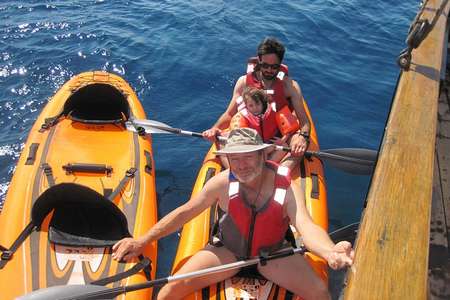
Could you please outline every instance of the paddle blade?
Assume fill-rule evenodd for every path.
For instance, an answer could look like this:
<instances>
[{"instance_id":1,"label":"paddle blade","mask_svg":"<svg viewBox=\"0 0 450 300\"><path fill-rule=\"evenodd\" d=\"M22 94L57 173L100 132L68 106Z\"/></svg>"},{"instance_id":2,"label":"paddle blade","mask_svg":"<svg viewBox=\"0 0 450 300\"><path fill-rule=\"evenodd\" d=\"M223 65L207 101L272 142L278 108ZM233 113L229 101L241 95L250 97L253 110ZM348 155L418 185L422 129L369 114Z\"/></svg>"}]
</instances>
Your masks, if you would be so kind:
<instances>
[{"instance_id":1,"label":"paddle blade","mask_svg":"<svg viewBox=\"0 0 450 300\"><path fill-rule=\"evenodd\" d=\"M329 149L323 152L325 152L330 153L338 155L345 156L349 158L364 160L366 160L372 163L372 164L376 161L378 153L377 151L369 149L361 148L337 148L335 149Z\"/></svg>"},{"instance_id":2,"label":"paddle blade","mask_svg":"<svg viewBox=\"0 0 450 300\"><path fill-rule=\"evenodd\" d=\"M353 244L356 238L360 223L356 222L337 229L329 234L334 243L337 243L341 241L348 241Z\"/></svg>"},{"instance_id":3,"label":"paddle blade","mask_svg":"<svg viewBox=\"0 0 450 300\"><path fill-rule=\"evenodd\" d=\"M377 152L373 150L368 149L356 148L341 148L337 149L331 149L313 153L323 161L327 163L331 166L335 168L339 169L345 172L358 175L372 175L377 156Z\"/></svg>"},{"instance_id":4,"label":"paddle blade","mask_svg":"<svg viewBox=\"0 0 450 300\"><path fill-rule=\"evenodd\" d=\"M164 123L152 120L140 119L136 119L134 120L125 122L126 128L130 131L137 132L137 127L141 127L145 129L146 133L151 134L169 134L173 133L172 131L172 127Z\"/></svg>"},{"instance_id":5,"label":"paddle blade","mask_svg":"<svg viewBox=\"0 0 450 300\"><path fill-rule=\"evenodd\" d=\"M58 286L55 286L43 289L36 290L30 293L15 299L22 300L37 300L60 299L79 299L83 296L87 294L94 293L101 293L105 292L107 293L111 290L108 288L103 286L91 285L62 285ZM118 295L104 295L106 296L100 299L112 299Z\"/></svg>"}]
</instances>

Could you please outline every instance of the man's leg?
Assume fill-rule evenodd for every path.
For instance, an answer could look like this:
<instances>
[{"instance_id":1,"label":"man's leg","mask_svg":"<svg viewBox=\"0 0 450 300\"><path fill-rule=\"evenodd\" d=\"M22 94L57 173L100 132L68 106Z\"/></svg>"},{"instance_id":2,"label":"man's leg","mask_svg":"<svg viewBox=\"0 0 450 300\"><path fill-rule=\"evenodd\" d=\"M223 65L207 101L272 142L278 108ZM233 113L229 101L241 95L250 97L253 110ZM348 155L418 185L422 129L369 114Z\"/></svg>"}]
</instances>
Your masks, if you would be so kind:
<instances>
[{"instance_id":1,"label":"man's leg","mask_svg":"<svg viewBox=\"0 0 450 300\"><path fill-rule=\"evenodd\" d=\"M225 279L231 277L237 273L240 270L238 269L228 271L206 275L196 278L172 282L162 287L158 295L158 299L181 299L195 291ZM205 248L194 255L184 264L176 274L182 274L200 270L225 264L235 262L236 258L229 250L224 247L215 247L208 244Z\"/></svg>"},{"instance_id":2,"label":"man's leg","mask_svg":"<svg viewBox=\"0 0 450 300\"><path fill-rule=\"evenodd\" d=\"M280 286L290 291L306 300L313 299L330 299L328 289L324 282L317 276L301 254L294 255L269 261L265 266L258 265L259 272L268 279Z\"/></svg>"}]
</instances>

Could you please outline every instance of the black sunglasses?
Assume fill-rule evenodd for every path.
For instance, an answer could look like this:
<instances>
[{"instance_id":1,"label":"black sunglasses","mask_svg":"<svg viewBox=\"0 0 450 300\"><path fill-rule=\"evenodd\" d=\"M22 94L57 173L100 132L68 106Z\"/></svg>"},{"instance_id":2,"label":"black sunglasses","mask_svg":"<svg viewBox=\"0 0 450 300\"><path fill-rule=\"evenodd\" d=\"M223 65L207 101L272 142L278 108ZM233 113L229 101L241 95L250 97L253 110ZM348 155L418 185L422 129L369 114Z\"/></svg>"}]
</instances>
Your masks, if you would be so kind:
<instances>
[{"instance_id":1,"label":"black sunglasses","mask_svg":"<svg viewBox=\"0 0 450 300\"><path fill-rule=\"evenodd\" d=\"M278 70L280 68L280 64L272 64L264 63L260 63L261 68L267 69L270 68L274 70Z\"/></svg>"}]
</instances>

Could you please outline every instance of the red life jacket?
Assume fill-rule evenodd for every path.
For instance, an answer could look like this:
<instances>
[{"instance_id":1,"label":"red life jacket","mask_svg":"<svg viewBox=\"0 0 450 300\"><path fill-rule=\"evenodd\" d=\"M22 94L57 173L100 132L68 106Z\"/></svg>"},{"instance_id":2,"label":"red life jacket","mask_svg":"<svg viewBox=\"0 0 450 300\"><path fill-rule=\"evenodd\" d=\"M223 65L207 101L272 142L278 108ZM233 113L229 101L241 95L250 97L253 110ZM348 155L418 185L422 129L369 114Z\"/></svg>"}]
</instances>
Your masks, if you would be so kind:
<instances>
[{"instance_id":1,"label":"red life jacket","mask_svg":"<svg viewBox=\"0 0 450 300\"><path fill-rule=\"evenodd\" d=\"M265 90L267 95L269 96L270 102L276 102L276 111L278 111L285 106L290 104L285 97L284 86L283 81L276 77L272 86L272 89L264 89L262 82L257 79L254 73L247 73L246 78L246 86Z\"/></svg>"},{"instance_id":2,"label":"red life jacket","mask_svg":"<svg viewBox=\"0 0 450 300\"><path fill-rule=\"evenodd\" d=\"M248 111L243 101L242 97L238 97L236 101L238 108L239 120L238 127L247 127L255 129L262 138L264 142L268 142L280 132L284 135L295 132L300 128L298 120L292 113L288 106L284 106L280 111L276 111L274 102L267 106L267 108L264 114L258 115L253 114Z\"/></svg>"},{"instance_id":3,"label":"red life jacket","mask_svg":"<svg viewBox=\"0 0 450 300\"><path fill-rule=\"evenodd\" d=\"M243 112L242 115L245 117L240 119L239 127L249 127L257 130L266 142L275 136L280 131L282 135L285 135L297 131L300 127L298 120L291 112L292 108L289 102L286 98L284 90L283 78L288 74L288 67L282 64L273 84L271 89L264 89L262 82L257 79L255 72L255 68L257 65L258 59L257 57L253 57L248 60L246 80L246 84L247 86L265 90L266 93L269 97L271 111L267 110L261 117L255 116L250 113ZM238 99L238 111L242 111L246 104L240 104Z\"/></svg>"},{"instance_id":4,"label":"red life jacket","mask_svg":"<svg viewBox=\"0 0 450 300\"><path fill-rule=\"evenodd\" d=\"M239 190L239 183L230 172L228 212L219 220L219 232L218 236L222 243L239 258L246 258L261 255L261 252L270 253L275 251L281 248L285 240L285 236L289 226L289 222L288 217L283 216L283 204L285 200L286 192L290 184L289 168L283 166L279 166L272 162L266 162L267 166L276 171L273 195L262 207L256 210L243 198Z\"/></svg>"},{"instance_id":5,"label":"red life jacket","mask_svg":"<svg viewBox=\"0 0 450 300\"><path fill-rule=\"evenodd\" d=\"M268 105L266 110L263 114L259 115L255 115L249 112L246 107L241 96L236 101L238 107L238 111L241 115L239 122L239 127L247 127L255 129L262 138L264 142L268 142L271 139L278 134L277 117L272 105Z\"/></svg>"}]
</instances>

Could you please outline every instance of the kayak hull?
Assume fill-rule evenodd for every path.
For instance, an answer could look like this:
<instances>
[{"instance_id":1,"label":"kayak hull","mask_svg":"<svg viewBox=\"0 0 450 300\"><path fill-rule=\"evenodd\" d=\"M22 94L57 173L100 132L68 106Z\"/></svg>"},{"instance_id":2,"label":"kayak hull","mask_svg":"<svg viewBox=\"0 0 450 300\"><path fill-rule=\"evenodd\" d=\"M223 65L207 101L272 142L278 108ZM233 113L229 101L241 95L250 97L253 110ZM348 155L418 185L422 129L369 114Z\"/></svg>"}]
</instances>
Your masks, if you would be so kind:
<instances>
[{"instance_id":1,"label":"kayak hull","mask_svg":"<svg viewBox=\"0 0 450 300\"><path fill-rule=\"evenodd\" d=\"M56 184L65 183L73 183L87 187L106 197L111 196L110 200L122 211L128 221L128 230L131 235L138 236L143 234L157 222L155 178L151 137L143 137L128 131L118 122L105 120L105 116L113 111L115 106L124 106L124 118L145 118L145 112L132 88L119 76L103 72L87 72L75 76L62 86L46 105L31 130L19 159L5 199L4 208L0 215L0 227L2 231L0 238L0 245L10 247L25 227L32 221L31 211L36 201L43 192ZM41 225L18 247L13 256L0 271L0 289L3 299L11 299L38 289L57 285L74 284L84 284L128 270L136 263L118 263L111 259L111 246L100 247L65 245L59 245L49 241L49 226L52 222L53 212L46 216ZM122 103L110 104L88 99L82 101L91 101L85 111L78 113L84 117L92 115L99 117L101 121L80 121L80 116L75 116L76 107L71 107L68 103L73 100L78 91L89 89L95 85L123 96ZM140 282L147 280L142 271L130 277L108 285L109 287ZM146 248L144 254L153 261L152 279L155 274L157 246L154 242ZM151 289L125 295L124 299L137 299L143 297L150 297ZM131 170L134 173L124 185L119 185ZM67 114L60 113L71 108Z\"/></svg>"}]
</instances>

